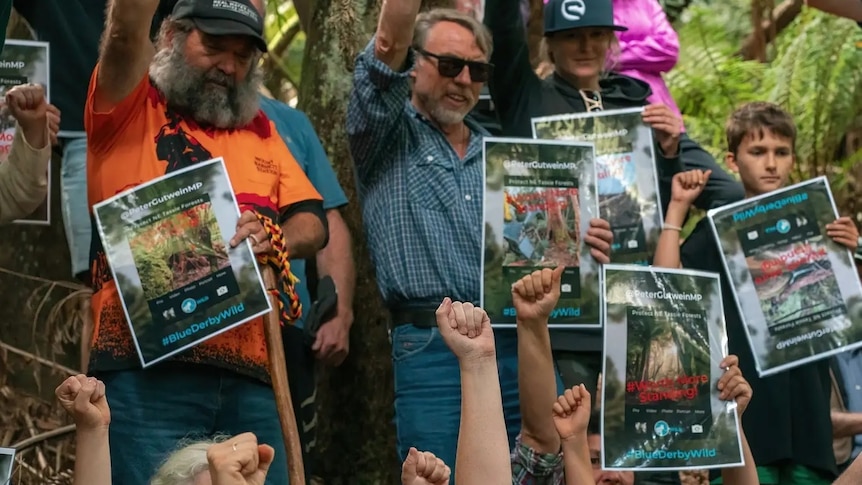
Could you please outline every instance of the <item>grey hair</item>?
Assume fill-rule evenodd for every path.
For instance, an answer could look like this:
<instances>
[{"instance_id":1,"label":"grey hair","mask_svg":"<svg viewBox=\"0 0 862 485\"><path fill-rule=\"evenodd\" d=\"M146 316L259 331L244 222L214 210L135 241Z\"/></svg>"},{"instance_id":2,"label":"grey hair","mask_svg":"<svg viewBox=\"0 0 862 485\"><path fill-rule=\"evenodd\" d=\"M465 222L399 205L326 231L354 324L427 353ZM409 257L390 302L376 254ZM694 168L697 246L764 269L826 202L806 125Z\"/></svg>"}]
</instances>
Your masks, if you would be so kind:
<instances>
[{"instance_id":1,"label":"grey hair","mask_svg":"<svg viewBox=\"0 0 862 485\"><path fill-rule=\"evenodd\" d=\"M488 28L472 16L458 11L458 10L446 8L437 8L424 12L420 13L417 17L414 30L413 43L414 48L424 48L430 29L440 22L450 22L455 23L469 30L474 36L480 50L485 54L489 60L493 49L493 43L491 34Z\"/></svg>"},{"instance_id":2,"label":"grey hair","mask_svg":"<svg viewBox=\"0 0 862 485\"><path fill-rule=\"evenodd\" d=\"M150 485L193 485L196 476L208 469L207 451L213 445L227 440L229 436L217 436L211 439L196 441L180 445L179 449L170 454L150 480Z\"/></svg>"}]
</instances>

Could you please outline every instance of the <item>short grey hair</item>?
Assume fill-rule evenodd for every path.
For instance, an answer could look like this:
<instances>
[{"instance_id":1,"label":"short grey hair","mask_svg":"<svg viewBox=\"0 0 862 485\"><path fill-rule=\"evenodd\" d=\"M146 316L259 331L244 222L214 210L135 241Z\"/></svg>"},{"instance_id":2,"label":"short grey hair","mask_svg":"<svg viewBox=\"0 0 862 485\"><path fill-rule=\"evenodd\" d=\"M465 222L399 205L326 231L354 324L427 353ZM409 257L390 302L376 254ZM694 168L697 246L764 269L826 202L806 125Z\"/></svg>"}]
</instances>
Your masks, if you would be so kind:
<instances>
[{"instance_id":1,"label":"short grey hair","mask_svg":"<svg viewBox=\"0 0 862 485\"><path fill-rule=\"evenodd\" d=\"M455 23L469 30L475 37L477 44L481 51L485 54L489 60L493 49L493 43L491 34L488 28L472 16L458 11L454 9L444 8L436 8L419 14L415 24L413 42L413 47L417 49L424 48L430 29L437 24L444 21Z\"/></svg>"},{"instance_id":2,"label":"short grey hair","mask_svg":"<svg viewBox=\"0 0 862 485\"><path fill-rule=\"evenodd\" d=\"M150 481L150 485L193 485L196 476L208 469L207 451L213 445L224 441L230 437L224 436L217 436L216 438L187 443L167 457Z\"/></svg>"}]
</instances>

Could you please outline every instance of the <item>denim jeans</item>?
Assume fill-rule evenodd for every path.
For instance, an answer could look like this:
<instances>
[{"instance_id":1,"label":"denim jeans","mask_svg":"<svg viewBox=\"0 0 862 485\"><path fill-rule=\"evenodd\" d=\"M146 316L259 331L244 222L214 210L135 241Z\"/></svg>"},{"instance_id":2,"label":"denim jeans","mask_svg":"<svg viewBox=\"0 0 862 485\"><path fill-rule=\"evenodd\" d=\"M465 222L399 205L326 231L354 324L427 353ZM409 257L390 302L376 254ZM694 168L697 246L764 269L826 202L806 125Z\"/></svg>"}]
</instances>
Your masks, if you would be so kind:
<instances>
[{"instance_id":1,"label":"denim jeans","mask_svg":"<svg viewBox=\"0 0 862 485\"><path fill-rule=\"evenodd\" d=\"M90 245L92 232L87 190L87 149L86 138L64 139L63 157L61 167L61 198L62 216L72 264L72 276L79 277L89 270Z\"/></svg>"},{"instance_id":2,"label":"denim jeans","mask_svg":"<svg viewBox=\"0 0 862 485\"><path fill-rule=\"evenodd\" d=\"M252 431L261 443L271 445L275 450L275 459L267 475L266 485L284 485L288 483L286 455L272 388L263 383L217 368L191 365L169 364L150 369L96 373L96 377L104 381L112 419L109 432L113 483L125 485L148 485L151 477L168 455L190 440L204 439L219 435L234 435Z\"/></svg>"},{"instance_id":3,"label":"denim jeans","mask_svg":"<svg viewBox=\"0 0 862 485\"><path fill-rule=\"evenodd\" d=\"M415 447L419 450L432 452L453 469L450 485L455 485L454 477L456 450L460 421L460 406L461 402L460 373L457 359L447 346L436 328L418 328L412 325L402 325L393 328L391 332L395 395L395 421L398 452L401 460L405 459L410 447ZM507 431L511 449L521 428L518 389L517 335L515 329L500 329L495 331L499 374ZM557 390L562 391L562 381L557 375Z\"/></svg>"}]
</instances>

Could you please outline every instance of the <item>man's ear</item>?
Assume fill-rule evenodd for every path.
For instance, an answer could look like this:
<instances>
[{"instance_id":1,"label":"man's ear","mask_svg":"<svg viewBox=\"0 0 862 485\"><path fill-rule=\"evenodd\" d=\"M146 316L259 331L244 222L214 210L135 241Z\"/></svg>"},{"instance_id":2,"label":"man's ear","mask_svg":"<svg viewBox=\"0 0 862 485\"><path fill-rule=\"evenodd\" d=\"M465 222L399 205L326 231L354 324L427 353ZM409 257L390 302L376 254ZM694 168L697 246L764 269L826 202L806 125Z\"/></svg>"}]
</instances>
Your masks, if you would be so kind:
<instances>
[{"instance_id":1,"label":"man's ear","mask_svg":"<svg viewBox=\"0 0 862 485\"><path fill-rule=\"evenodd\" d=\"M733 152L728 151L725 155L725 162L729 169L734 172L739 173L739 168L736 162L736 158Z\"/></svg>"}]
</instances>

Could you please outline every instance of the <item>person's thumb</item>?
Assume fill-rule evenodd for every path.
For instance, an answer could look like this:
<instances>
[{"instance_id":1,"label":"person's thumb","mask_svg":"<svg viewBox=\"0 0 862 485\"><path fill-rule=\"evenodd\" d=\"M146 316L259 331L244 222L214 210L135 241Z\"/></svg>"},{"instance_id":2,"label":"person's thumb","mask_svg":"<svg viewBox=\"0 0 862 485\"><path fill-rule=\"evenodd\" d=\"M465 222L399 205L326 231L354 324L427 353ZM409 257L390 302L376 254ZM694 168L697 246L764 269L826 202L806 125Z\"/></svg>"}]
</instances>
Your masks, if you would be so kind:
<instances>
[{"instance_id":1,"label":"person's thumb","mask_svg":"<svg viewBox=\"0 0 862 485\"><path fill-rule=\"evenodd\" d=\"M259 458L258 463L258 471L265 475L268 471L275 458L275 452L274 448L268 445L262 444L264 445L258 445L258 454Z\"/></svg>"},{"instance_id":2,"label":"person's thumb","mask_svg":"<svg viewBox=\"0 0 862 485\"><path fill-rule=\"evenodd\" d=\"M561 265L555 268L552 274L552 287L559 289L562 274L565 269L565 266Z\"/></svg>"},{"instance_id":3,"label":"person's thumb","mask_svg":"<svg viewBox=\"0 0 862 485\"><path fill-rule=\"evenodd\" d=\"M441 332L450 331L451 329L449 325L449 316L452 306L452 300L447 296L441 303L435 313L438 328Z\"/></svg>"},{"instance_id":4,"label":"person's thumb","mask_svg":"<svg viewBox=\"0 0 862 485\"><path fill-rule=\"evenodd\" d=\"M417 467L419 456L419 452L415 447L411 447L408 452L408 454L403 463L401 477L402 485L410 484L417 476Z\"/></svg>"}]
</instances>

